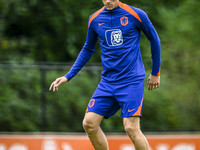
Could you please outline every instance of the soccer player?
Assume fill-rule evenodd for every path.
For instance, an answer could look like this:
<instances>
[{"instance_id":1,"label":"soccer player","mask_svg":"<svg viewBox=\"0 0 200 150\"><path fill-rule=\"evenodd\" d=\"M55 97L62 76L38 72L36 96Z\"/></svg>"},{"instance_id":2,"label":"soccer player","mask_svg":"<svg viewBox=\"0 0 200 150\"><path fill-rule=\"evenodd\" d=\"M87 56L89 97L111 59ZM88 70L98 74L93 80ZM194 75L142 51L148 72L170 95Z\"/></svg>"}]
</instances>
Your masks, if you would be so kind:
<instances>
[{"instance_id":1,"label":"soccer player","mask_svg":"<svg viewBox=\"0 0 200 150\"><path fill-rule=\"evenodd\" d=\"M100 128L100 124L103 118L108 118L115 114L120 109L122 109L121 118L122 116L125 130L132 141L136 150L149 150L149 144L140 129L140 117L142 117L142 111L144 99L144 87L145 69L142 60L140 49L140 32L142 31L149 40L151 45L152 65L152 71L148 79L148 89L151 90L158 88L160 83L161 50L160 45L160 40L151 22L145 12L140 9L133 7L123 3L118 0L102 0L104 6L89 17L86 41L74 64L68 73L64 76L56 79L50 86L49 90L53 89L53 91L58 90L60 84L67 82L73 78L89 60L94 53L96 44L98 39L100 40L101 52L101 57L103 69L101 80L97 88L88 104L83 122L83 126L95 150L108 150L108 144L105 135Z\"/></svg>"}]
</instances>

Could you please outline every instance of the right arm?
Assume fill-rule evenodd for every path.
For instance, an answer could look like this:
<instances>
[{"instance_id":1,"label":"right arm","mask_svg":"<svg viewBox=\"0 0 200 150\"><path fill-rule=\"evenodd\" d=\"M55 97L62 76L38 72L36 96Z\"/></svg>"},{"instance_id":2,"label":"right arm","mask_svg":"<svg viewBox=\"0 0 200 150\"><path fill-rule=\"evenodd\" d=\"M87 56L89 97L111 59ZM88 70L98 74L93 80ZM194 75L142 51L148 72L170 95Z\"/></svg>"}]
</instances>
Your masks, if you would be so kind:
<instances>
[{"instance_id":1,"label":"right arm","mask_svg":"<svg viewBox=\"0 0 200 150\"><path fill-rule=\"evenodd\" d=\"M58 86L63 83L67 82L73 78L83 67L89 60L93 54L95 50L96 45L98 38L98 36L96 32L90 27L87 32L86 41L84 45L75 62L69 72L63 77L58 78L53 82L52 83L49 89L50 91L53 87L53 91L58 90Z\"/></svg>"},{"instance_id":2,"label":"right arm","mask_svg":"<svg viewBox=\"0 0 200 150\"><path fill-rule=\"evenodd\" d=\"M83 47L76 60L74 64L70 70L65 76L68 80L68 81L72 79L83 67L89 60L93 54L95 50L96 44L98 39L98 35L97 34L93 29L94 28L90 27L87 32L86 41Z\"/></svg>"}]
</instances>

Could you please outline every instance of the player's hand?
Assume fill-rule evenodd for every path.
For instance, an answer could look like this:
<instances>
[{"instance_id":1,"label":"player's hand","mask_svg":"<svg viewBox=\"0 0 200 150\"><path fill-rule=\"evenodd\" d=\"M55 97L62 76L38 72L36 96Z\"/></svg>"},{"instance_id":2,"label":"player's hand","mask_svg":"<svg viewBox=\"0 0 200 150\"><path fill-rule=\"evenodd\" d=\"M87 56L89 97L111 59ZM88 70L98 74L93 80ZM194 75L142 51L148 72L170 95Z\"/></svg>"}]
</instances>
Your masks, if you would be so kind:
<instances>
[{"instance_id":1,"label":"player's hand","mask_svg":"<svg viewBox=\"0 0 200 150\"><path fill-rule=\"evenodd\" d=\"M59 77L61 78L57 78L54 82L53 81L49 89L50 90L54 89L53 90L53 91L58 90L59 85L61 85L63 83L68 82L68 79L65 77Z\"/></svg>"},{"instance_id":2,"label":"player's hand","mask_svg":"<svg viewBox=\"0 0 200 150\"><path fill-rule=\"evenodd\" d=\"M160 76L155 76L150 74L149 78L148 79L148 89L151 90L158 88L160 85Z\"/></svg>"}]
</instances>

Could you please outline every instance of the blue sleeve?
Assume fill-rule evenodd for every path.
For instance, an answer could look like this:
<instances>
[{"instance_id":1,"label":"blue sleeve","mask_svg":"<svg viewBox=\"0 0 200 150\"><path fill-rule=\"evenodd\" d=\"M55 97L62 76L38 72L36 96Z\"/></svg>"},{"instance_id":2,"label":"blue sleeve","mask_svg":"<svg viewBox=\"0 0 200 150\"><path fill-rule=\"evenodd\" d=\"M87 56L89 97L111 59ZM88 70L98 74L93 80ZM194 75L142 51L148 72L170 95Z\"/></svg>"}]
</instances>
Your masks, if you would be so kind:
<instances>
[{"instance_id":1,"label":"blue sleeve","mask_svg":"<svg viewBox=\"0 0 200 150\"><path fill-rule=\"evenodd\" d=\"M139 9L137 9L138 14L140 17L142 22L141 22L139 26L140 30L144 33L150 42L151 48L152 67L152 69L151 74L156 76L160 75L161 61L161 45L159 37L154 27L148 17L146 13L143 11Z\"/></svg>"},{"instance_id":2,"label":"blue sleeve","mask_svg":"<svg viewBox=\"0 0 200 150\"><path fill-rule=\"evenodd\" d=\"M93 54L95 50L96 45L98 38L98 37L97 33L93 30L91 26L89 27L91 28L88 28L86 39L86 41L76 60L69 72L64 76L68 79L68 81L72 79L83 67L89 60Z\"/></svg>"}]
</instances>

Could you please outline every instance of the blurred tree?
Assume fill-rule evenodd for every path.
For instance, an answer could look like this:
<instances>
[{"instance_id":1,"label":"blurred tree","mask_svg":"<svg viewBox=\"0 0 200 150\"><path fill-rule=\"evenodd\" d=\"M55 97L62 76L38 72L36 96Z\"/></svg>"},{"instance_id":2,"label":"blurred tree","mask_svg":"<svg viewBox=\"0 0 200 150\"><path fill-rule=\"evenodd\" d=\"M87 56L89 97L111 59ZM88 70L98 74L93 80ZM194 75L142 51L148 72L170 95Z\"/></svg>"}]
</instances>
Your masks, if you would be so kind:
<instances>
[{"instance_id":1,"label":"blurred tree","mask_svg":"<svg viewBox=\"0 0 200 150\"><path fill-rule=\"evenodd\" d=\"M199 8L200 3L196 0L161 0L147 1L136 0L132 1L124 0L122 2L141 8L146 12L154 25L160 37L162 45L162 70L161 87L154 91L148 91L145 84L145 99L142 123L142 127L145 131L149 131L194 130L199 131L200 117L199 108L200 108L199 61L200 58L199 47L200 32L198 28L200 23ZM0 61L35 62L41 61L74 62L84 43L86 37L88 17L103 6L102 1L92 0L85 1L59 0L0 0ZM39 69L22 70L18 69L0 68L0 82L4 85L0 87L0 131L41 131L41 125L40 94L42 91L40 83ZM81 71L77 77L61 88L56 93L47 92L47 116L46 131L83 131L81 123L85 110L85 108L99 80L100 72L87 72ZM142 33L141 47L142 55L148 76L151 69L150 47L149 42ZM102 122L103 129L108 132L111 131L123 131L122 122L117 121L120 119L119 114L110 119ZM47 72L47 78L45 81L48 85L57 77L66 73L66 71L51 70ZM89 62L100 62L100 50L98 45L94 54Z\"/></svg>"},{"instance_id":2,"label":"blurred tree","mask_svg":"<svg viewBox=\"0 0 200 150\"><path fill-rule=\"evenodd\" d=\"M39 76L38 75L38 70L33 70L26 71L23 69L6 69L0 68L0 81L3 86L0 87L0 94L1 92L0 99L0 131L27 131L25 132L32 131L39 131L40 121L39 119L40 115L40 101L39 97L40 93L40 85L38 81Z\"/></svg>"},{"instance_id":3,"label":"blurred tree","mask_svg":"<svg viewBox=\"0 0 200 150\"><path fill-rule=\"evenodd\" d=\"M162 93L160 89L152 93L147 92L146 107L153 107L149 109L145 109L149 113L143 113L147 115L145 118L154 118L151 125L146 127L148 130L152 127L162 130L163 126L167 130L166 123L170 130L194 130L199 129L200 114L197 110L200 105L199 82L200 84L199 77L200 71L198 67L200 56L199 50L200 31L198 30L198 26L200 23L199 13L199 9L200 4L195 0L185 0L187 1L182 1L178 7L173 9L169 9L164 6L160 7L159 14L158 18L159 22L163 28L160 32L160 36L162 43L162 78L161 83ZM158 127L153 122L153 121L160 122ZM156 113L155 111L149 112L148 111L156 109ZM159 97L155 95L158 93ZM159 109L165 109L162 111ZM149 102L151 104L147 104Z\"/></svg>"},{"instance_id":4,"label":"blurred tree","mask_svg":"<svg viewBox=\"0 0 200 150\"><path fill-rule=\"evenodd\" d=\"M76 3L70 0L45 0L41 1L35 0L23 0L13 1L0 0L1 7L1 16L0 20L1 24L1 29L0 27L1 35L0 37L1 41L1 47L4 53L0 56L0 60L8 60L13 59L20 60L24 60L25 56L30 59L34 61L74 61L82 47L84 43L86 35L87 29L87 25L88 17L103 6L102 1L90 0L86 2L84 1L79 1ZM147 13L157 29L162 28L158 20L158 12L161 6L173 8L179 4L180 0L172 1L150 1L146 2L144 1L136 0L132 2L124 0L125 3L139 7ZM91 61L100 61L99 57L100 57L99 47L97 47L97 51Z\"/></svg>"},{"instance_id":5,"label":"blurred tree","mask_svg":"<svg viewBox=\"0 0 200 150\"><path fill-rule=\"evenodd\" d=\"M1 10L2 14L1 21L3 25L1 29L1 47L5 53L0 59L1 60L7 60L14 59L13 56L18 57L17 60L22 60L25 56L35 61L71 61L75 59L82 47L86 36L87 26L87 21L90 14L96 10L91 8L97 7L99 3L93 0L88 4L81 0L78 5L72 1L66 0L54 1L56 0L44 1L39 1L35 0L29 1L24 0L14 1L5 1L1 0L2 8Z\"/></svg>"}]
</instances>

